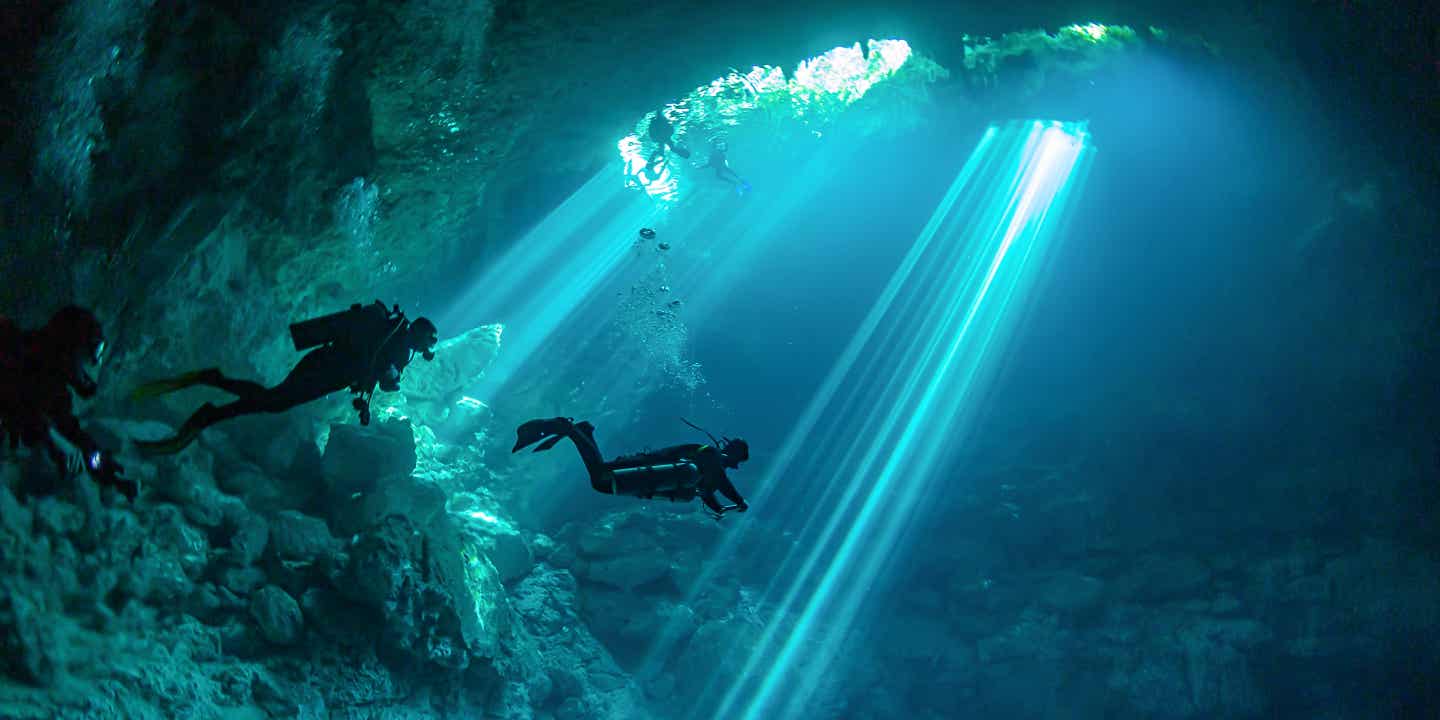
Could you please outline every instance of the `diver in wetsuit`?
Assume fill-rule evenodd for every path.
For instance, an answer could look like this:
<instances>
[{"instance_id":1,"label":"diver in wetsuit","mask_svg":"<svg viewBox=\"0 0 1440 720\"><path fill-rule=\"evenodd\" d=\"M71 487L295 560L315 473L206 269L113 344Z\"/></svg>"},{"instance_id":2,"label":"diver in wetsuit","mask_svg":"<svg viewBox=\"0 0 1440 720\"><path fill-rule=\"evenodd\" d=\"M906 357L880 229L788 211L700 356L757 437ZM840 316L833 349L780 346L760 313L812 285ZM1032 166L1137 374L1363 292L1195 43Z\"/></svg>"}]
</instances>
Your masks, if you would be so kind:
<instances>
[{"instance_id":1,"label":"diver in wetsuit","mask_svg":"<svg viewBox=\"0 0 1440 720\"><path fill-rule=\"evenodd\" d=\"M60 309L42 329L23 332L9 320L0 315L0 439L7 439L11 450L21 446L45 450L62 473L85 471L101 485L108 485L133 500L139 492L138 483L123 477L123 467L82 428L73 411L72 388L80 397L91 398L99 391L95 374L103 361L106 342L102 327L92 312L73 305Z\"/></svg>"},{"instance_id":2,"label":"diver in wetsuit","mask_svg":"<svg viewBox=\"0 0 1440 720\"><path fill-rule=\"evenodd\" d=\"M349 310L291 325L292 339L298 351L320 346L305 355L280 384L268 388L256 382L226 378L217 367L147 384L136 390L137 398L158 395L197 385L207 385L235 395L239 399L218 407L209 403L202 405L170 439L135 443L146 454L172 454L184 448L207 426L242 415L258 413L279 413L347 388L357 395L353 403L363 425L369 422L368 400L377 384L382 391L398 391L401 373L418 351L426 360L433 360L438 331L431 321L422 317L408 322L398 308L389 311L379 300L368 306L355 305Z\"/></svg>"},{"instance_id":3,"label":"diver in wetsuit","mask_svg":"<svg viewBox=\"0 0 1440 720\"><path fill-rule=\"evenodd\" d=\"M656 142L662 149L668 149L684 159L688 159L692 153L682 145L675 144L672 137L673 133L673 127L662 111L656 112L649 124L647 133L652 141Z\"/></svg>"},{"instance_id":4,"label":"diver in wetsuit","mask_svg":"<svg viewBox=\"0 0 1440 720\"><path fill-rule=\"evenodd\" d=\"M635 496L644 499L660 497L683 503L699 496L711 515L718 520L728 511L746 512L749 506L726 475L726 469L737 469L740 463L748 459L748 444L742 439L727 439L709 444L688 444L672 446L656 451L623 456L609 462L604 459L594 438L594 427L588 422L575 423L570 418L558 418L529 420L518 428L513 453L539 442L533 452L546 451L567 436L573 441L588 471L593 488L600 493ZM722 495L735 504L721 505L715 493Z\"/></svg>"},{"instance_id":5,"label":"diver in wetsuit","mask_svg":"<svg viewBox=\"0 0 1440 720\"><path fill-rule=\"evenodd\" d=\"M728 150L728 144L722 140L714 143L706 167L714 169L716 177L721 180L730 183L734 186L737 195L742 195L751 188L750 184L744 180L730 167L727 156Z\"/></svg>"}]
</instances>

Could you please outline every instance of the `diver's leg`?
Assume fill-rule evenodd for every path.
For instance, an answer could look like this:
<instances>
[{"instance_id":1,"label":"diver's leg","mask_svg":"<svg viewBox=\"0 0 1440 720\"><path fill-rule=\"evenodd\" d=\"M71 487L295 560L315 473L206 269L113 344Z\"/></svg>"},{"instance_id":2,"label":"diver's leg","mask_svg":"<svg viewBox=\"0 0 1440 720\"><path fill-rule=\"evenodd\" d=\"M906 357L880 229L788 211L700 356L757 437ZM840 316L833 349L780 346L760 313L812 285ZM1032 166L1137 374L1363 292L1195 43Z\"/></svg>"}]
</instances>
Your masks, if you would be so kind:
<instances>
[{"instance_id":1,"label":"diver's leg","mask_svg":"<svg viewBox=\"0 0 1440 720\"><path fill-rule=\"evenodd\" d=\"M197 373L197 383L209 386L222 390L238 397L245 397L259 394L265 392L265 386L257 382L230 378L226 377L218 368L210 368Z\"/></svg>"},{"instance_id":2,"label":"diver's leg","mask_svg":"<svg viewBox=\"0 0 1440 720\"><path fill-rule=\"evenodd\" d=\"M135 444L142 454L153 455L174 454L185 448L206 428L220 421L248 412L256 412L253 408L253 399L241 399L220 407L206 403L194 412L170 438L157 441L145 441L137 440Z\"/></svg>"},{"instance_id":3,"label":"diver's leg","mask_svg":"<svg viewBox=\"0 0 1440 720\"><path fill-rule=\"evenodd\" d=\"M246 393L233 402L220 406L206 403L190 416L172 438L155 442L136 441L137 447L147 454L172 454L186 447L205 429L217 423L243 415L265 412L278 413L324 396L346 386L342 358L330 348L323 348L305 356L282 382L273 388L246 388Z\"/></svg>"},{"instance_id":4,"label":"diver's leg","mask_svg":"<svg viewBox=\"0 0 1440 720\"><path fill-rule=\"evenodd\" d=\"M616 487L615 476L611 467L605 460L599 449L593 435L594 427L591 423L583 421L576 424L569 434L587 469L593 487L596 491L608 494L614 494Z\"/></svg>"},{"instance_id":5,"label":"diver's leg","mask_svg":"<svg viewBox=\"0 0 1440 720\"><path fill-rule=\"evenodd\" d=\"M259 412L278 413L311 402L348 387L356 371L349 359L338 349L331 347L324 347L307 354L281 382L275 386L241 398L241 402L252 399L258 409L245 412Z\"/></svg>"}]
</instances>

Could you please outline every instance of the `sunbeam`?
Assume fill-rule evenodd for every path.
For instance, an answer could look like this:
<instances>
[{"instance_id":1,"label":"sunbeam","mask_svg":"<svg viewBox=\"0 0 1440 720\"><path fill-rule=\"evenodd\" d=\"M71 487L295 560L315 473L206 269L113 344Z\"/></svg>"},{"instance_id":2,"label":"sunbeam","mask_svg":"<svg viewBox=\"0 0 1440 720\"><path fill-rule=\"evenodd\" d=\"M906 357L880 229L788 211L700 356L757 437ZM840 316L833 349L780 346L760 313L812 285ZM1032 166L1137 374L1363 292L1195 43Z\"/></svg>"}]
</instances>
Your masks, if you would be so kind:
<instances>
[{"instance_id":1,"label":"sunbeam","mask_svg":"<svg viewBox=\"0 0 1440 720\"><path fill-rule=\"evenodd\" d=\"M989 129L832 371L769 472L767 485L788 474L813 473L862 479L816 504L815 517L829 517L822 527L809 523L808 554L773 592L777 597L776 609L737 682L729 688L714 715L723 718L739 710L745 718L804 717L805 700L818 688L887 559L897 552L896 541L907 520L939 477L943 459L963 439L975 395L982 391L1008 336L1016 329L1027 289L1037 281L1066 201L1083 173L1087 135L1082 125L1031 122ZM842 410L855 434L826 438L837 445L831 452L816 449L813 433ZM840 457L833 467L798 461L802 442L809 457Z\"/></svg>"}]
</instances>

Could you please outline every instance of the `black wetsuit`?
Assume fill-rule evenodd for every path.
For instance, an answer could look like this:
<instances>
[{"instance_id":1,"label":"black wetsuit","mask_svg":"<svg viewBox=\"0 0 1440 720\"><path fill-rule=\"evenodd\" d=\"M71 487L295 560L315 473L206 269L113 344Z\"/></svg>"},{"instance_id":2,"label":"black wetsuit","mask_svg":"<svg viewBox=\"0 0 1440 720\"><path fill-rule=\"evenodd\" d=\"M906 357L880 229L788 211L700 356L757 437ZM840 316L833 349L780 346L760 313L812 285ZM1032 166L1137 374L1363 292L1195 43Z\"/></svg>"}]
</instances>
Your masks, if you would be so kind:
<instances>
[{"instance_id":1,"label":"black wetsuit","mask_svg":"<svg viewBox=\"0 0 1440 720\"><path fill-rule=\"evenodd\" d=\"M663 148L667 148L683 158L690 158L690 151L683 146L675 144L672 138L673 127L663 114L658 112L649 124L647 133L651 139Z\"/></svg>"},{"instance_id":2,"label":"black wetsuit","mask_svg":"<svg viewBox=\"0 0 1440 720\"><path fill-rule=\"evenodd\" d=\"M364 348L353 348L340 345L327 345L309 352L279 384L269 388L255 382L221 377L207 384L238 396L236 401L214 408L211 423L237 416L262 412L279 413L347 388L362 393L368 393L378 385L384 391L397 391L400 374L410 361L411 353L403 328L388 340L373 357Z\"/></svg>"},{"instance_id":3,"label":"black wetsuit","mask_svg":"<svg viewBox=\"0 0 1440 720\"><path fill-rule=\"evenodd\" d=\"M711 511L722 514L726 509L716 498L716 492L738 505L745 506L745 501L728 477L719 449L707 444L683 444L645 453L623 456L611 461L604 460L587 425L576 425L572 437L589 473L593 489L603 493L634 496L646 499L661 497L674 501L687 501L698 496Z\"/></svg>"},{"instance_id":4,"label":"black wetsuit","mask_svg":"<svg viewBox=\"0 0 1440 720\"><path fill-rule=\"evenodd\" d=\"M0 316L0 439L7 438L11 450L21 446L45 450L57 467L67 469L70 451L82 453L86 470L99 482L114 487L133 499L139 486L121 476L122 469L82 427L73 410L71 367L77 363L74 349L59 346L42 331L23 332L6 318ZM52 436L52 432L74 449L63 449ZM95 385L87 380L88 392L93 393Z\"/></svg>"},{"instance_id":5,"label":"black wetsuit","mask_svg":"<svg viewBox=\"0 0 1440 720\"><path fill-rule=\"evenodd\" d=\"M136 442L141 449L153 453L176 452L190 442L201 430L216 423L242 415L261 413L280 413L345 389L364 394L370 393L378 385L384 391L397 391L400 376L412 357L407 324L400 320L377 321L374 328L359 340L335 342L310 351L279 384L268 388L256 382L229 378L214 370L193 374L193 384L208 385L237 396L235 401L219 406L205 404L190 417L172 439L155 442Z\"/></svg>"},{"instance_id":6,"label":"black wetsuit","mask_svg":"<svg viewBox=\"0 0 1440 720\"><path fill-rule=\"evenodd\" d=\"M707 166L713 169L717 178L739 187L747 186L745 182L729 165L725 151L717 149L712 150Z\"/></svg>"}]
</instances>

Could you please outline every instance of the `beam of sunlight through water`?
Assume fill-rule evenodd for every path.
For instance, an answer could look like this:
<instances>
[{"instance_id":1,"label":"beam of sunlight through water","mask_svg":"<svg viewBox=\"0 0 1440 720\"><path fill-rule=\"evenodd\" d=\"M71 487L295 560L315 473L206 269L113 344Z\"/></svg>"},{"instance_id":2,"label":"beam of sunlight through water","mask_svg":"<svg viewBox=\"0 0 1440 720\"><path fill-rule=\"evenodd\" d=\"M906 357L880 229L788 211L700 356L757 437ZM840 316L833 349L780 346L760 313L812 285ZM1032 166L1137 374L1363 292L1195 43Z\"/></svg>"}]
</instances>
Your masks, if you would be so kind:
<instances>
[{"instance_id":1,"label":"beam of sunlight through water","mask_svg":"<svg viewBox=\"0 0 1440 720\"><path fill-rule=\"evenodd\" d=\"M505 345L485 379L492 392L505 384L539 349L545 346L557 329L584 308L632 247L637 229L652 224L661 210L652 204L638 201L634 194L618 186L610 172L598 173L525 235L477 279L440 319L444 328L468 328L482 323L499 322L506 324Z\"/></svg>"},{"instance_id":2,"label":"beam of sunlight through water","mask_svg":"<svg viewBox=\"0 0 1440 720\"><path fill-rule=\"evenodd\" d=\"M941 478L944 462L964 436L1007 340L1018 325L1029 288L1038 281L1062 210L1084 167L1087 137L1082 126L1031 122L989 128L835 364L770 467L757 498L784 478L825 477L797 546L766 595L768 622L752 647L741 674L725 692L712 717L813 717L809 702L823 687L887 562L903 551L898 542L905 527Z\"/></svg>"}]
</instances>

